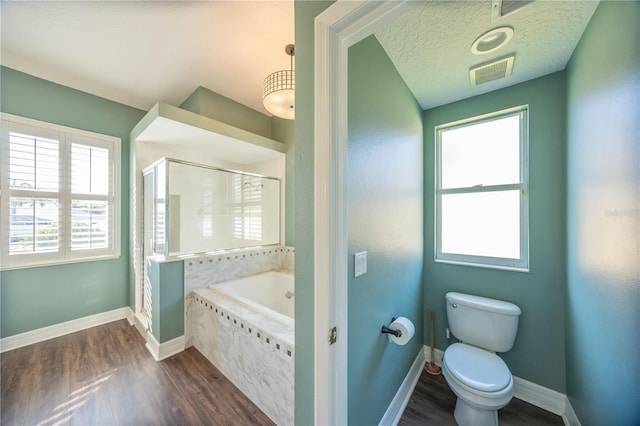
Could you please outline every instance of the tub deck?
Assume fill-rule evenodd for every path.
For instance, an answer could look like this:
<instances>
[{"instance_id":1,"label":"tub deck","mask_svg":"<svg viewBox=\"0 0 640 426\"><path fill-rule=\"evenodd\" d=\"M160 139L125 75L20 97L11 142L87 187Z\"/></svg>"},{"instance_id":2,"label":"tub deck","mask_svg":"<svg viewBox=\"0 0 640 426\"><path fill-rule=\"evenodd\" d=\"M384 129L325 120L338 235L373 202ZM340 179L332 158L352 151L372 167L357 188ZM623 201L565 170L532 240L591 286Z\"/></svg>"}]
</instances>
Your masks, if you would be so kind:
<instances>
[{"instance_id":1,"label":"tub deck","mask_svg":"<svg viewBox=\"0 0 640 426\"><path fill-rule=\"evenodd\" d=\"M276 424L294 424L294 320L291 318L239 296L232 296L213 285L205 288L196 289L185 301L187 305L186 311L192 328L192 344L229 379Z\"/></svg>"},{"instance_id":2,"label":"tub deck","mask_svg":"<svg viewBox=\"0 0 640 426\"><path fill-rule=\"evenodd\" d=\"M225 313L232 313L234 316L242 318L245 322L263 330L284 343L293 347L295 339L295 331L294 320L267 308L261 308L253 304L251 304L239 297L233 297L224 292L217 289L213 286L195 290L193 294L203 300L209 301L215 305Z\"/></svg>"}]
</instances>

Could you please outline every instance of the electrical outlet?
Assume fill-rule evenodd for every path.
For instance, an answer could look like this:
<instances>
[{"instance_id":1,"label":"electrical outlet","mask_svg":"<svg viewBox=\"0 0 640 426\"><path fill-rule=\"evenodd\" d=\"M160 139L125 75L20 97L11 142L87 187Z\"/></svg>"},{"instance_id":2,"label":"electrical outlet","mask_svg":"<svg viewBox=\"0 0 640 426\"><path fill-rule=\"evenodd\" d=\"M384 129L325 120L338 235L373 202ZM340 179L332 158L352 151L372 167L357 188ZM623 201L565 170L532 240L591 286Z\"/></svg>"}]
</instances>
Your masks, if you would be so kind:
<instances>
[{"instance_id":1,"label":"electrical outlet","mask_svg":"<svg viewBox=\"0 0 640 426\"><path fill-rule=\"evenodd\" d=\"M354 258L354 276L359 277L367 272L367 251L362 251L364 252L355 253Z\"/></svg>"}]
</instances>

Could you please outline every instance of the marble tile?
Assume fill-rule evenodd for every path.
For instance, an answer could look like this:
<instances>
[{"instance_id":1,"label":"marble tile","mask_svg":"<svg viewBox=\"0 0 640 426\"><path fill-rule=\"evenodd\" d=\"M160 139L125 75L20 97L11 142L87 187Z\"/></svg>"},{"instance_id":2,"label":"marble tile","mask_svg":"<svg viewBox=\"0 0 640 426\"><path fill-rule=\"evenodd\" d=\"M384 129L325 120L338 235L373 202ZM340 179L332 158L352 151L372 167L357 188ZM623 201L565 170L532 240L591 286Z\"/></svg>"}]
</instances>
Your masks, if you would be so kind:
<instances>
[{"instance_id":1,"label":"marble tile","mask_svg":"<svg viewBox=\"0 0 640 426\"><path fill-rule=\"evenodd\" d=\"M294 321L281 318L273 318L232 297L209 286L221 282L274 270L294 271L295 251L294 247L274 246L250 249L236 250L188 258L184 260L185 306L185 336L188 346L193 345L202 353L275 422L280 425L292 425L294 418L294 364L295 356L294 333Z\"/></svg>"},{"instance_id":2,"label":"marble tile","mask_svg":"<svg viewBox=\"0 0 640 426\"><path fill-rule=\"evenodd\" d=\"M280 425L292 425L294 421L294 332L293 321L289 324L268 317L258 312L254 312L248 307L208 288L194 291L188 304L193 345L218 368L248 397L275 422Z\"/></svg>"},{"instance_id":3,"label":"marble tile","mask_svg":"<svg viewBox=\"0 0 640 426\"><path fill-rule=\"evenodd\" d=\"M218 253L190 257L184 260L184 280L185 296L196 289L206 287L213 284L260 273L276 270L293 270L295 249L292 247L280 246L267 247L227 251Z\"/></svg>"}]
</instances>

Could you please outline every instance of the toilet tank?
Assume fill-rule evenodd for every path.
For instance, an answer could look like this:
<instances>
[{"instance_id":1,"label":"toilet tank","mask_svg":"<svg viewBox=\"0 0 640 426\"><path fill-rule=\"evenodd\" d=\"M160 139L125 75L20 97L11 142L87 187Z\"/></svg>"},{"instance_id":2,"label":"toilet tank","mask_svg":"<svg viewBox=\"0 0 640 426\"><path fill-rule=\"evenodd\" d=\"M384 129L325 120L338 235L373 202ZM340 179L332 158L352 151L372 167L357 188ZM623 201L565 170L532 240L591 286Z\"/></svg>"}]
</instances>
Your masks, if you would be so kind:
<instances>
[{"instance_id":1,"label":"toilet tank","mask_svg":"<svg viewBox=\"0 0 640 426\"><path fill-rule=\"evenodd\" d=\"M446 305L449 328L455 337L465 343L496 352L506 352L512 348L516 337L521 309L513 303L462 293L450 292L446 294Z\"/></svg>"}]
</instances>

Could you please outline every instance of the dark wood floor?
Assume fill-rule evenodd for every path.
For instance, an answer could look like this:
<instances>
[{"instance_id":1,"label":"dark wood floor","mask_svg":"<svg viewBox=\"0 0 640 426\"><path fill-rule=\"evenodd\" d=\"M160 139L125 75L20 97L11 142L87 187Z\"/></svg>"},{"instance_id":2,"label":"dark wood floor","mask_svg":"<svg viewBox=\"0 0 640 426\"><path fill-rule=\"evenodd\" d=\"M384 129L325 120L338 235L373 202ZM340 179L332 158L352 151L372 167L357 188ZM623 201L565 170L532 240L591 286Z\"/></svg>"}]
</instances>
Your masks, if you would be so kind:
<instances>
[{"instance_id":1,"label":"dark wood floor","mask_svg":"<svg viewBox=\"0 0 640 426\"><path fill-rule=\"evenodd\" d=\"M0 423L4 426L21 425L273 425L267 417L193 347L160 363L153 360L137 331L122 320L7 352L2 354L1 363ZM442 376L432 376L423 371L399 424L403 426L420 425L455 425L453 414L455 395L451 392ZM508 406L499 411L500 425L563 425L561 418L514 398Z\"/></svg>"},{"instance_id":2,"label":"dark wood floor","mask_svg":"<svg viewBox=\"0 0 640 426\"><path fill-rule=\"evenodd\" d=\"M399 422L399 426L428 425L457 425L453 415L456 399L455 394L451 391L442 375L432 376L423 370L415 389ZM522 426L563 425L562 418L518 399L514 398L509 404L498 412L500 426Z\"/></svg>"},{"instance_id":3,"label":"dark wood floor","mask_svg":"<svg viewBox=\"0 0 640 426\"><path fill-rule=\"evenodd\" d=\"M5 425L261 425L273 425L271 421L209 362L196 349L192 348L159 363L152 358L138 332L122 320L14 350L2 354L1 365L0 424Z\"/></svg>"}]
</instances>

